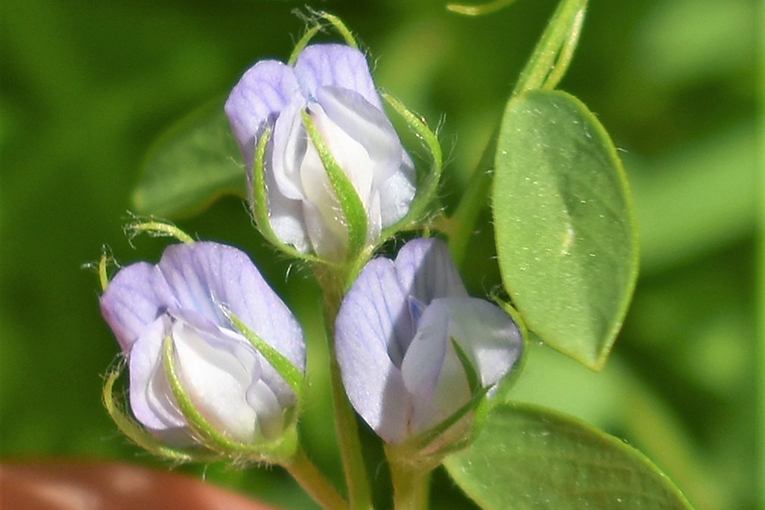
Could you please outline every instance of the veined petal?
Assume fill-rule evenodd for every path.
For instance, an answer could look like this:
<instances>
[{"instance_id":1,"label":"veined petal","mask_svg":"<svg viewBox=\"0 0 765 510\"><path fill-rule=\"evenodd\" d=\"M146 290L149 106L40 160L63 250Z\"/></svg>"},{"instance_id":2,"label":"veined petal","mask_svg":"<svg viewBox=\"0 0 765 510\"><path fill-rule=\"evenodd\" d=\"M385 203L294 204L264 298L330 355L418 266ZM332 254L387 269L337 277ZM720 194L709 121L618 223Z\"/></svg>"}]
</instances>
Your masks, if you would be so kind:
<instances>
[{"instance_id":1,"label":"veined petal","mask_svg":"<svg viewBox=\"0 0 765 510\"><path fill-rule=\"evenodd\" d=\"M224 311L229 310L266 342L278 350L302 371L305 367L305 350L302 330L289 309L268 285L245 253L235 248L217 243L197 242L190 245L174 245L167 248L158 265L177 298L179 308L187 312L194 312L214 322L221 328L233 329ZM288 386L270 365L264 363L263 378L266 383L272 386L281 402L291 401L293 395Z\"/></svg>"},{"instance_id":2,"label":"veined petal","mask_svg":"<svg viewBox=\"0 0 765 510\"><path fill-rule=\"evenodd\" d=\"M370 103L382 111L381 101L377 92L365 57L359 50L345 45L335 44L321 44L306 47L301 53L295 66L294 71L304 95L310 99L315 99L318 90L322 87L336 87L351 90L360 94Z\"/></svg>"},{"instance_id":3,"label":"veined petal","mask_svg":"<svg viewBox=\"0 0 765 510\"><path fill-rule=\"evenodd\" d=\"M445 243L437 238L420 238L409 242L400 250L395 261L399 282L404 291L426 304L438 298L454 296L468 296L463 284Z\"/></svg>"},{"instance_id":4,"label":"veined petal","mask_svg":"<svg viewBox=\"0 0 765 510\"><path fill-rule=\"evenodd\" d=\"M153 323L164 309L174 304L175 300L169 287L156 267L143 261L120 270L111 281L100 299L100 306L102 314L114 333L123 351L127 354L134 343L149 325Z\"/></svg>"},{"instance_id":5,"label":"veined petal","mask_svg":"<svg viewBox=\"0 0 765 510\"><path fill-rule=\"evenodd\" d=\"M364 420L382 437L389 442L398 442L406 435L409 418L410 396L405 387L399 366L409 341L413 335L411 321L408 316L405 298L398 285L393 264L389 259L378 258L368 263L343 301L336 320L335 346L345 388L351 403Z\"/></svg>"},{"instance_id":6,"label":"veined petal","mask_svg":"<svg viewBox=\"0 0 765 510\"><path fill-rule=\"evenodd\" d=\"M177 321L172 329L176 368L181 384L196 408L216 429L225 431L226 435L232 439L246 443L253 442L258 431L256 411L247 403L246 395L251 386L258 382L260 374L260 367L257 354L252 346L243 338L236 339L231 336L224 338L218 338L196 329L181 321Z\"/></svg>"},{"instance_id":7,"label":"veined petal","mask_svg":"<svg viewBox=\"0 0 765 510\"><path fill-rule=\"evenodd\" d=\"M273 115L277 114L296 97L301 95L300 88L292 68L281 62L269 60L259 62L245 73L230 94L225 105L225 110L245 160L247 168L252 167L257 138L261 133L265 122Z\"/></svg>"}]
</instances>

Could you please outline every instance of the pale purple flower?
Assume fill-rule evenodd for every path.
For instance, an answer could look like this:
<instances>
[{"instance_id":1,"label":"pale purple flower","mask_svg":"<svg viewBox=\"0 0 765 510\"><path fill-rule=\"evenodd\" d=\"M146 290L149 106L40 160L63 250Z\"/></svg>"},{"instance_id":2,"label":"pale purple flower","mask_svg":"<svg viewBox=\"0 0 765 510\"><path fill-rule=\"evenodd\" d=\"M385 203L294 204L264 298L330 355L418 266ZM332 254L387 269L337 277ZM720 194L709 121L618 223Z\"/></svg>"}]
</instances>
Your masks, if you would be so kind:
<instances>
[{"instance_id":1,"label":"pale purple flower","mask_svg":"<svg viewBox=\"0 0 765 510\"><path fill-rule=\"evenodd\" d=\"M416 239L403 246L395 260L376 258L368 263L343 301L336 322L336 352L347 394L356 411L385 441L393 444L438 425L468 403L473 395L465 368L458 356L452 341L459 345L475 370L482 388L490 388L510 371L522 352L523 341L516 325L499 307L487 301L468 296L445 244L438 239Z\"/></svg>"},{"instance_id":2,"label":"pale purple flower","mask_svg":"<svg viewBox=\"0 0 765 510\"><path fill-rule=\"evenodd\" d=\"M364 55L356 49L339 44L324 44L305 47L293 68L276 60L261 60L245 73L228 98L225 109L246 162L251 193L254 153L259 138L268 127L273 130L264 165L271 227L280 241L304 253L313 252L324 258L340 258L348 244L347 224L340 204L313 143L308 136L302 118L302 111L308 112L327 146L353 185L367 213L369 242L374 243L382 229L395 223L406 215L415 192L413 164L404 150L394 129L384 112Z\"/></svg>"},{"instance_id":3,"label":"pale purple flower","mask_svg":"<svg viewBox=\"0 0 765 510\"><path fill-rule=\"evenodd\" d=\"M277 438L285 425L285 411L296 404L296 395L273 367L267 363L229 319L232 314L302 371L305 366L305 348L302 330L290 311L264 280L246 254L235 248L211 242L169 245L157 266L140 261L117 272L100 299L101 310L128 360L130 405L136 419L148 429L172 444L187 445L194 441L194 435L182 413L168 383L163 362L163 341L171 336L174 349L173 362L182 386L196 408L215 429L230 440L251 444L260 440Z\"/></svg>"}]
</instances>

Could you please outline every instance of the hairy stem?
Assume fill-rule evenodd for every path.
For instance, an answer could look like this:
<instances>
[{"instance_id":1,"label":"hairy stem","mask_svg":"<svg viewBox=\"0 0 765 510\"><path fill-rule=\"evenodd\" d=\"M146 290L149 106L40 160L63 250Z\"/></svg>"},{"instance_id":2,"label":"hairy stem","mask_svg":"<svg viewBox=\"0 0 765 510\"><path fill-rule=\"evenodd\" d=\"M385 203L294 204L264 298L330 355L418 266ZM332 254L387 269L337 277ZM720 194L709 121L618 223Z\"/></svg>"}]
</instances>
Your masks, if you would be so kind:
<instances>
[{"instance_id":1,"label":"hairy stem","mask_svg":"<svg viewBox=\"0 0 765 510\"><path fill-rule=\"evenodd\" d=\"M300 449L291 463L284 465L285 468L291 475L313 498L318 503L326 510L347 510L348 506L346 502L336 489L335 487L331 485L310 460L302 449Z\"/></svg>"}]
</instances>

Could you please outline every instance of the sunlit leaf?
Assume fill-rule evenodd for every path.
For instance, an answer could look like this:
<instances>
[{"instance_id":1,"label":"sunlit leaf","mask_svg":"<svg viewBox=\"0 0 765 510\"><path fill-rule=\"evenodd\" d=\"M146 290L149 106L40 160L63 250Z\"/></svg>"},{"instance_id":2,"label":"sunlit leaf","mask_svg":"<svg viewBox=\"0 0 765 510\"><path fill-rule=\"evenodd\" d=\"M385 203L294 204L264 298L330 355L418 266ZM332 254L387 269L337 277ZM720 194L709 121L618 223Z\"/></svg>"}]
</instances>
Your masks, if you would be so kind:
<instances>
[{"instance_id":1,"label":"sunlit leaf","mask_svg":"<svg viewBox=\"0 0 765 510\"><path fill-rule=\"evenodd\" d=\"M198 213L223 194L229 193L245 196L245 173L240 153L220 103L216 102L193 113L169 129L155 144L144 163L141 177L132 197L134 207L138 213L170 218Z\"/></svg>"},{"instance_id":2,"label":"sunlit leaf","mask_svg":"<svg viewBox=\"0 0 765 510\"><path fill-rule=\"evenodd\" d=\"M556 509L581 510L616 509L687 510L692 508L677 488L642 454L615 437L606 434L576 419L542 408L526 404L510 404L496 407L488 417L480 435L470 447L447 458L445 466L456 483L485 510L531 510Z\"/></svg>"},{"instance_id":3,"label":"sunlit leaf","mask_svg":"<svg viewBox=\"0 0 765 510\"><path fill-rule=\"evenodd\" d=\"M493 207L498 257L503 283L529 328L548 344L594 369L602 368L623 320L637 276L637 246L627 184L619 158L603 127L581 102L564 92L536 90L517 96L508 103L501 126L495 163L496 171L493 193Z\"/></svg>"}]
</instances>

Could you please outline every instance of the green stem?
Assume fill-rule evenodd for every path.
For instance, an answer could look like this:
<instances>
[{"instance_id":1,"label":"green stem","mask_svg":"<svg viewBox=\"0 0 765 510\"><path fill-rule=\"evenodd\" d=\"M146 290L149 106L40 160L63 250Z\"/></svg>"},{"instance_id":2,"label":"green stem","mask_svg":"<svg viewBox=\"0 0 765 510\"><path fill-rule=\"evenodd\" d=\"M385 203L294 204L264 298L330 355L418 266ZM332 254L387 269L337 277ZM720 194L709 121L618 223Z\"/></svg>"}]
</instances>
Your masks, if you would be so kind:
<instances>
[{"instance_id":1,"label":"green stem","mask_svg":"<svg viewBox=\"0 0 765 510\"><path fill-rule=\"evenodd\" d=\"M345 278L326 267L316 265L314 269L315 276L324 293L325 317L330 363L330 377L334 415L341 457L343 465L351 510L372 510L371 492L361 448L356 417L345 392L335 351L334 340L334 325L342 298Z\"/></svg>"},{"instance_id":2,"label":"green stem","mask_svg":"<svg viewBox=\"0 0 765 510\"><path fill-rule=\"evenodd\" d=\"M430 478L431 470L418 468L404 462L391 462L390 466L393 488L394 486L394 506L395 510L427 510L429 499Z\"/></svg>"},{"instance_id":3,"label":"green stem","mask_svg":"<svg viewBox=\"0 0 765 510\"><path fill-rule=\"evenodd\" d=\"M347 510L348 506L346 502L334 487L326 479L306 455L304 451L300 448L291 463L283 465L290 474L303 488L318 503L326 510Z\"/></svg>"},{"instance_id":4,"label":"green stem","mask_svg":"<svg viewBox=\"0 0 765 510\"><path fill-rule=\"evenodd\" d=\"M449 240L451 253L457 267L461 267L464 260L469 243L474 232L474 227L481 211L486 204L490 191L492 180L492 172L497 143L498 129L491 136L490 142L484 151L478 165L473 174L454 214L449 220L453 227Z\"/></svg>"},{"instance_id":5,"label":"green stem","mask_svg":"<svg viewBox=\"0 0 765 510\"><path fill-rule=\"evenodd\" d=\"M587 4L587 0L562 0L552 17L521 74L511 97L514 97L529 90L540 88L553 89L563 76L569 65L581 30Z\"/></svg>"}]
</instances>

